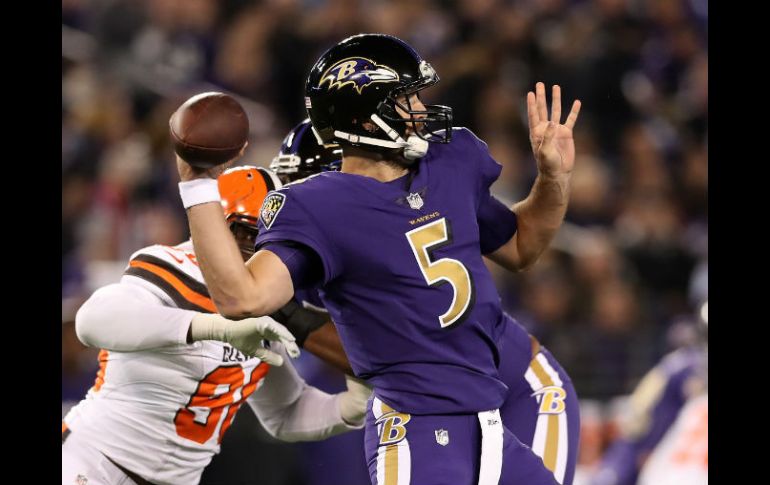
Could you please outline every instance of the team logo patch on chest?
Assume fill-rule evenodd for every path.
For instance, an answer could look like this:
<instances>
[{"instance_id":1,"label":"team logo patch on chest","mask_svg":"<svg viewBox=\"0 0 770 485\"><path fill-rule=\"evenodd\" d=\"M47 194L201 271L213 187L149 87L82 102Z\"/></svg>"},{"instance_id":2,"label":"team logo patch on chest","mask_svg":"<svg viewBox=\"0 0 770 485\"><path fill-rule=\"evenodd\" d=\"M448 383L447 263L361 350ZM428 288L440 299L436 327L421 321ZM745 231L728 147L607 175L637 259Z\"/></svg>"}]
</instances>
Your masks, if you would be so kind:
<instances>
[{"instance_id":1,"label":"team logo patch on chest","mask_svg":"<svg viewBox=\"0 0 770 485\"><path fill-rule=\"evenodd\" d=\"M260 217L267 230L270 229L278 215L278 214L285 204L286 196L279 192L275 192L268 195L264 201L260 213Z\"/></svg>"}]
</instances>

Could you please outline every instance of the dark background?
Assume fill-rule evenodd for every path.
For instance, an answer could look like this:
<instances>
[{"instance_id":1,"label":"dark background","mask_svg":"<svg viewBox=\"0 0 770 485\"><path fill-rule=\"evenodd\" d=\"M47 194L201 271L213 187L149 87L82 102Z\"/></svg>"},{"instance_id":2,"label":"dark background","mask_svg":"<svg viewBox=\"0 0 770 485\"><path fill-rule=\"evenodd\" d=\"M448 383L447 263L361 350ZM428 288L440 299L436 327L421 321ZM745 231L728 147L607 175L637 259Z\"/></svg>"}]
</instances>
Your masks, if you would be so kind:
<instances>
[{"instance_id":1,"label":"dark background","mask_svg":"<svg viewBox=\"0 0 770 485\"><path fill-rule=\"evenodd\" d=\"M225 90L240 96L251 120L250 149L242 162L265 166L276 153L286 132L303 118L302 89L308 69L321 52L346 36L361 32L384 32L406 39L437 69L442 82L425 92L427 100L453 106L456 126L467 126L480 136L504 169L493 189L498 197L511 203L526 196L536 173L527 138L525 97L536 81L562 85L564 105L579 97L584 105L576 130L577 158L567 222L551 248L531 271L512 276L492 268L506 309L546 345L572 376L583 405L583 439L578 477L588 476L602 449L613 439L626 394L666 351L692 342L694 314L708 294L708 5L700 0L379 1L62 0L62 415L94 383L97 350L84 348L74 336L73 313L95 288L118 279L131 252L152 243L175 244L188 237L185 216L178 199L176 170L166 128L170 114L189 95L206 90ZM353 435L316 445L279 444L267 436L244 405L203 483L316 484L345 483L338 470L364 458ZM336 391L342 380L308 356L298 367L309 381Z\"/></svg>"}]
</instances>

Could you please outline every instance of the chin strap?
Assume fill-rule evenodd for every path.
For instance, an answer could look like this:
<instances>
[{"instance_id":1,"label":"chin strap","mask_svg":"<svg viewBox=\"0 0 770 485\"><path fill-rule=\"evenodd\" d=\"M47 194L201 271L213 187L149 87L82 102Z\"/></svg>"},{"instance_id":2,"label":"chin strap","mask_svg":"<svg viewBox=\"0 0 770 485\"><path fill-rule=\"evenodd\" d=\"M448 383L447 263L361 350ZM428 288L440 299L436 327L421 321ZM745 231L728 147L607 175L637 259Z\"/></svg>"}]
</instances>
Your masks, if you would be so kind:
<instances>
[{"instance_id":1,"label":"chin strap","mask_svg":"<svg viewBox=\"0 0 770 485\"><path fill-rule=\"evenodd\" d=\"M425 140L415 135L411 135L407 140L408 146L404 150L404 155L407 159L414 160L418 159L426 155L428 151L428 142Z\"/></svg>"},{"instance_id":2,"label":"chin strap","mask_svg":"<svg viewBox=\"0 0 770 485\"><path fill-rule=\"evenodd\" d=\"M334 136L355 143L367 144L387 148L403 149L405 158L411 160L415 160L424 156L428 150L428 142L415 135L410 136L405 141L398 133L376 114L371 114L371 120L384 131L392 141L389 141L371 137L351 134L335 130Z\"/></svg>"},{"instance_id":3,"label":"chin strap","mask_svg":"<svg viewBox=\"0 0 770 485\"><path fill-rule=\"evenodd\" d=\"M370 118L376 124L395 142L401 143L404 148L404 156L408 159L415 160L424 156L428 150L428 142L425 140L415 135L410 135L406 141L390 126L376 114L372 114Z\"/></svg>"}]
</instances>

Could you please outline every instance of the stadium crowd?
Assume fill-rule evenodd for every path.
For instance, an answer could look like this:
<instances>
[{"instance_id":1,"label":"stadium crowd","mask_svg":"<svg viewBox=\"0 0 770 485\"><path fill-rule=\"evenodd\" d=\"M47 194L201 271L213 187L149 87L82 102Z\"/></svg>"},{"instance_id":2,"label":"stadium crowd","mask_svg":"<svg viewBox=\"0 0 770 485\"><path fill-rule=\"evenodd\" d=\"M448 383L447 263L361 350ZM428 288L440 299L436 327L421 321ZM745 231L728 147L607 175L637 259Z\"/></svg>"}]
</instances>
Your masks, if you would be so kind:
<instances>
[{"instance_id":1,"label":"stadium crowd","mask_svg":"<svg viewBox=\"0 0 770 485\"><path fill-rule=\"evenodd\" d=\"M303 87L310 65L325 49L346 36L360 32L385 32L405 39L435 66L442 82L425 92L429 100L453 107L455 126L467 126L489 143L491 153L505 168L493 190L499 198L511 203L527 195L537 170L528 145L525 94L538 81L561 84L565 99L581 98L584 106L576 133L577 157L567 221L550 250L530 271L511 276L493 269L506 308L555 355L571 375L581 399L605 403L630 392L642 376L670 349L694 342L693 316L707 295L708 227L707 191L708 77L707 0L432 0L428 1L290 0L62 0L62 400L78 401L94 381L97 353L77 342L71 322L79 305L98 286L117 279L132 251L152 243L175 244L187 237L186 217L179 201L176 169L168 135L168 116L189 94L220 89L240 96L251 121L250 145L242 161L266 167L278 150L282 136L304 116Z\"/></svg>"}]
</instances>

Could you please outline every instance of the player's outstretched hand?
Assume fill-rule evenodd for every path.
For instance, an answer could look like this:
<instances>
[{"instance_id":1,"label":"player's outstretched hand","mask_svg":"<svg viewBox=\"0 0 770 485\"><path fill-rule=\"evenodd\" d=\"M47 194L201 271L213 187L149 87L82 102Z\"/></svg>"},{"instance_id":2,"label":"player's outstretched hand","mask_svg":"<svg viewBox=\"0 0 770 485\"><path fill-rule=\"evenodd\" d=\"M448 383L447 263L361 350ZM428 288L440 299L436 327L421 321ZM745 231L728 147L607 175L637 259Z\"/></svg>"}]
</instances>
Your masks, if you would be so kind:
<instances>
[{"instance_id":1,"label":"player's outstretched hand","mask_svg":"<svg viewBox=\"0 0 770 485\"><path fill-rule=\"evenodd\" d=\"M581 105L580 100L575 100L565 122L561 125L561 91L559 85L554 85L552 89L552 99L551 116L549 120L546 98L545 86L542 82L538 82L534 93L530 91L527 95L527 106L531 146L536 159L539 173L549 176L558 176L568 174L574 169L575 155L575 146L573 136L573 128L577 120Z\"/></svg>"},{"instance_id":2,"label":"player's outstretched hand","mask_svg":"<svg viewBox=\"0 0 770 485\"><path fill-rule=\"evenodd\" d=\"M282 325L269 317L248 318L241 320L229 320L217 314L211 314L199 313L192 319L190 333L192 341L207 340L216 340L226 342L245 354L252 357L256 357L271 365L279 366L283 365L283 358L278 354L264 347L262 341L266 340L279 342L283 344L289 356L296 359L299 355L300 351L291 332Z\"/></svg>"}]
</instances>

